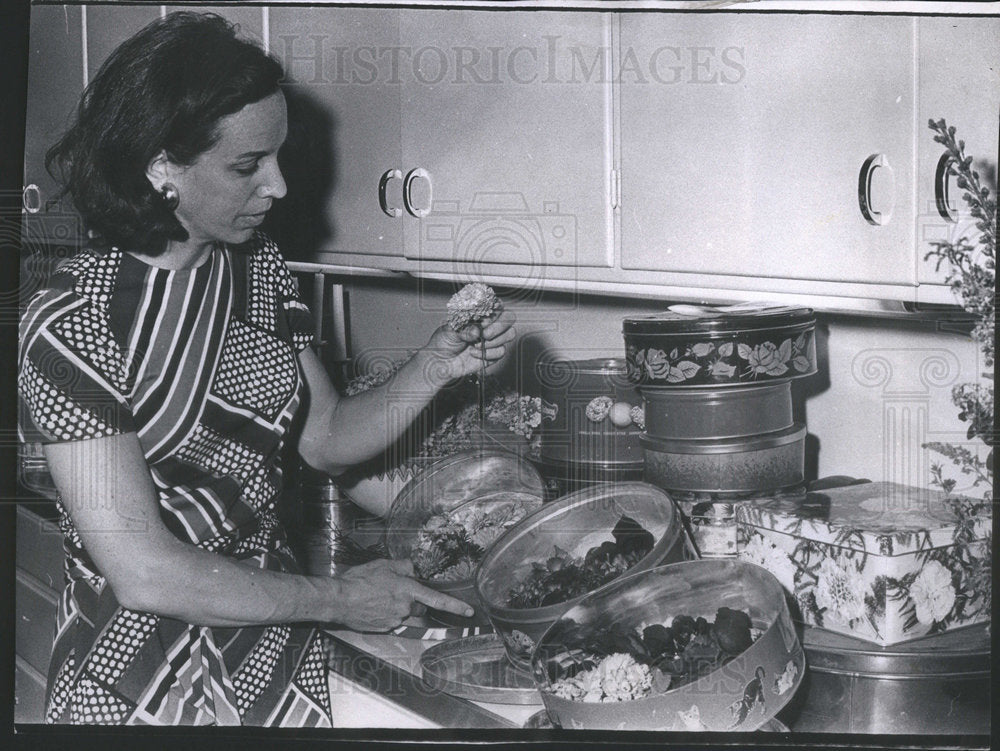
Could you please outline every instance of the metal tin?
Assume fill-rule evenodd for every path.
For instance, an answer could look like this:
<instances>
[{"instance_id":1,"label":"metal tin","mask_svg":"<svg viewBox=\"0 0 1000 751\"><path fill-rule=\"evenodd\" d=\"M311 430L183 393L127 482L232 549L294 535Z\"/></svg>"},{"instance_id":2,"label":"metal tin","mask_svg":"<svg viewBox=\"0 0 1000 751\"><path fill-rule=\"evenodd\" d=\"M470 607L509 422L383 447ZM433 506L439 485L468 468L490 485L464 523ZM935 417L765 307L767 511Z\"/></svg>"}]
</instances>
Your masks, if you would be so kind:
<instances>
[{"instance_id":1,"label":"metal tin","mask_svg":"<svg viewBox=\"0 0 1000 751\"><path fill-rule=\"evenodd\" d=\"M534 462L546 482L546 496L548 501L599 483L641 481L644 474L644 464L642 460L628 464L614 464L610 465L601 463L546 460L542 459Z\"/></svg>"},{"instance_id":2,"label":"metal tin","mask_svg":"<svg viewBox=\"0 0 1000 751\"><path fill-rule=\"evenodd\" d=\"M507 658L503 642L495 633L448 641L431 647L421 654L420 661L423 680L432 688L456 696L476 701L522 705L542 704L542 700L530 673L516 668Z\"/></svg>"},{"instance_id":3,"label":"metal tin","mask_svg":"<svg viewBox=\"0 0 1000 751\"><path fill-rule=\"evenodd\" d=\"M667 439L720 439L750 436L787 429L794 424L790 381L733 388L729 387L696 389L644 388L640 389L645 401L645 418L646 432L649 436Z\"/></svg>"},{"instance_id":4,"label":"metal tin","mask_svg":"<svg viewBox=\"0 0 1000 751\"><path fill-rule=\"evenodd\" d=\"M648 436L642 436L645 459L645 477L647 481L669 490L696 492L764 492L803 483L804 477L804 452L806 427L799 422L787 429L757 436L714 440L670 440Z\"/></svg>"},{"instance_id":5,"label":"metal tin","mask_svg":"<svg viewBox=\"0 0 1000 751\"><path fill-rule=\"evenodd\" d=\"M520 521L496 541L480 562L475 578L475 588L482 606L498 634L503 638L511 662L525 670L529 669L530 652L535 642L555 619L584 596L537 608L517 609L506 606L508 592L514 583L524 580L531 570L533 562L546 561L555 545L575 556L582 556L592 547L612 538L611 531L621 516L626 514L652 533L656 542L652 550L630 570L637 571L680 559L684 556L684 535L680 515L669 496L661 489L642 482L603 483L586 488L549 503Z\"/></svg>"},{"instance_id":6,"label":"metal tin","mask_svg":"<svg viewBox=\"0 0 1000 751\"><path fill-rule=\"evenodd\" d=\"M977 625L887 647L818 628L804 627L802 641L810 669L799 696L783 717L795 731L931 734L987 734L990 728L990 636L988 624Z\"/></svg>"},{"instance_id":7,"label":"metal tin","mask_svg":"<svg viewBox=\"0 0 1000 751\"><path fill-rule=\"evenodd\" d=\"M698 560L667 565L622 577L589 594L565 613L543 634L531 656L532 672L550 718L564 728L596 729L754 731L770 721L789 701L802 681L806 658L793 626L781 585L774 576L761 567L734 560ZM614 625L629 630L682 615L713 617L721 606L745 611L762 634L744 651L699 679L674 689L629 701L591 703L562 698L551 692L548 663L568 654L559 638L570 628L586 634Z\"/></svg>"},{"instance_id":8,"label":"metal tin","mask_svg":"<svg viewBox=\"0 0 1000 751\"><path fill-rule=\"evenodd\" d=\"M660 387L676 388L749 385L805 377L817 372L815 340L815 318L811 309L788 307L761 307L756 309L736 306L728 309L696 308L694 316L673 310L653 315L623 319L623 335L625 340L627 373L631 382L645 388Z\"/></svg>"},{"instance_id":9,"label":"metal tin","mask_svg":"<svg viewBox=\"0 0 1000 751\"><path fill-rule=\"evenodd\" d=\"M544 483L536 468L527 460L507 451L484 449L471 449L434 462L408 482L394 500L386 522L386 544L390 557L408 559L415 539L425 521L436 512L450 510L470 501L497 502L517 498L541 505L544 500ZM458 598L473 606L475 614L468 618L437 610L428 611L433 618L448 625L471 626L489 623L476 597L471 578L451 581L420 580L424 585Z\"/></svg>"},{"instance_id":10,"label":"metal tin","mask_svg":"<svg viewBox=\"0 0 1000 751\"><path fill-rule=\"evenodd\" d=\"M636 423L633 408L642 410L642 398L627 377L624 358L607 357L582 360L540 361L536 367L541 399L540 453L543 460L591 463L608 466L633 464L642 460L642 452L638 440L642 427L642 416Z\"/></svg>"}]
</instances>

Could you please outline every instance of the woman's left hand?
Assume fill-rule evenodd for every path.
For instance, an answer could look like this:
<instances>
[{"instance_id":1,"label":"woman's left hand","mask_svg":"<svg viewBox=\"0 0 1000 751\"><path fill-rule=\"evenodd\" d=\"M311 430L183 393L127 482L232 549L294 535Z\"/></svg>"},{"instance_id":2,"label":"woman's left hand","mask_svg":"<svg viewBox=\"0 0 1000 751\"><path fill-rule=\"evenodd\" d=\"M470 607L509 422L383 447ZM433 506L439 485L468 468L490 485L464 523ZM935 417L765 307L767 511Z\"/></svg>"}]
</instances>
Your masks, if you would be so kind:
<instances>
[{"instance_id":1,"label":"woman's left hand","mask_svg":"<svg viewBox=\"0 0 1000 751\"><path fill-rule=\"evenodd\" d=\"M439 327L432 335L425 349L432 357L429 375L441 385L467 375L480 373L484 360L488 374L498 369L503 358L511 348L516 337L513 314L507 310L485 321L481 325L471 324L456 332L446 324Z\"/></svg>"}]
</instances>

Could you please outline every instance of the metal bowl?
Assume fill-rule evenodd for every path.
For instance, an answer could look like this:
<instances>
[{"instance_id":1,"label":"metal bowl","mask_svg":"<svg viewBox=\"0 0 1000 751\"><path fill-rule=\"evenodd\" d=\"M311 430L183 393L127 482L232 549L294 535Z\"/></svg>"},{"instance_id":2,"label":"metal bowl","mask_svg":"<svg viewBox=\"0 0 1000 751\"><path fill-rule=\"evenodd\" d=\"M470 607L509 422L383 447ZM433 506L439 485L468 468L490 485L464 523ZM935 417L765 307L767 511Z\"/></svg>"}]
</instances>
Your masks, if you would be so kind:
<instances>
[{"instance_id":1,"label":"metal bowl","mask_svg":"<svg viewBox=\"0 0 1000 751\"><path fill-rule=\"evenodd\" d=\"M524 670L530 670L530 655L535 642L560 615L586 595L537 608L511 608L506 603L511 586L525 579L531 571L533 562L544 562L557 546L576 557L583 556L590 548L612 539L611 531L622 515L628 515L653 535L655 541L653 549L629 570L641 571L666 562L680 560L684 554L683 528L680 514L668 494L661 489L643 482L603 483L586 488L551 502L510 528L484 555L476 572L475 587L479 599L496 632L503 638L508 657L514 665Z\"/></svg>"},{"instance_id":2,"label":"metal bowl","mask_svg":"<svg viewBox=\"0 0 1000 751\"><path fill-rule=\"evenodd\" d=\"M533 508L542 506L544 495L544 482L532 463L506 451L491 449L472 449L438 460L423 470L407 483L395 498L386 522L386 547L392 559L409 559L412 548L423 525L432 515L453 510L464 504L480 504L484 506L512 501L522 501ZM462 626L485 625L488 621L476 597L471 577L463 579L444 581L418 579L422 584L465 601L475 609L474 615L468 618L437 610L428 611L433 618L448 625Z\"/></svg>"},{"instance_id":3,"label":"metal bowl","mask_svg":"<svg viewBox=\"0 0 1000 751\"><path fill-rule=\"evenodd\" d=\"M532 672L549 716L562 728L653 730L753 731L765 726L789 701L802 681L806 660L789 614L781 586L774 576L761 567L736 560L697 560L662 566L623 577L596 590L563 615L542 636L532 654ZM561 698L552 693L548 664L570 653L560 640L568 629L583 630L583 634L615 624L633 630L683 614L712 618L722 605L748 613L755 628L764 632L741 654L698 679L677 688L630 701L593 703Z\"/></svg>"}]
</instances>

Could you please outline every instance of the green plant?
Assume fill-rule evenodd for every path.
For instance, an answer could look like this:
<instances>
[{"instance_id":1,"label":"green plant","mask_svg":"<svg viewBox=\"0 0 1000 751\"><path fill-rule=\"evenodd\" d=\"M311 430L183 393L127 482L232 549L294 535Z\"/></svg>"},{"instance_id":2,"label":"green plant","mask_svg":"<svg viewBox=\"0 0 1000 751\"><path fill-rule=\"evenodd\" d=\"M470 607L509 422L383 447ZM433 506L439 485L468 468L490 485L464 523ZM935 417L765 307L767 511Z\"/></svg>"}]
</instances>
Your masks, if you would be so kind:
<instances>
[{"instance_id":1,"label":"green plant","mask_svg":"<svg viewBox=\"0 0 1000 751\"><path fill-rule=\"evenodd\" d=\"M962 307L973 319L972 338L980 348L988 371L981 374L986 383L963 383L952 388L952 401L959 410L959 418L968 425L966 438L982 440L989 448L986 458L979 451L964 445L933 442L923 445L947 459L970 479L972 488L985 487L982 503L955 497L952 504L959 521L955 533L954 564L972 591L981 592L986 600L979 605L988 612L990 607L991 535L987 536L981 555L971 555L976 520L988 519L992 509L993 449L997 441L994 419L994 391L992 385L995 348L995 279L997 204L973 167L973 158L965 153L964 141L955 139L956 129L942 120L929 120L929 128L935 132L934 140L942 145L950 156L957 176L957 183L979 235L974 242L964 235L955 240L933 242L926 259L934 259L938 268L947 263L946 280ZM932 463L932 483L951 494L957 481L947 476L941 463Z\"/></svg>"}]
</instances>

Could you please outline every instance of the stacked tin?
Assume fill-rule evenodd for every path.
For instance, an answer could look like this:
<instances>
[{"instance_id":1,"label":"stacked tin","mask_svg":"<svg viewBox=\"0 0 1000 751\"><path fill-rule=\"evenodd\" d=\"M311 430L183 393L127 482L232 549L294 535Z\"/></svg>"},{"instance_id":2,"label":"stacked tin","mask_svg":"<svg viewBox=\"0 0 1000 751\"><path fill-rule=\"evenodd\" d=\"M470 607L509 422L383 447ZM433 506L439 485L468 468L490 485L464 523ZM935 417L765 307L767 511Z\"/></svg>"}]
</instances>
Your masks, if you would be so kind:
<instances>
[{"instance_id":1,"label":"stacked tin","mask_svg":"<svg viewBox=\"0 0 1000 751\"><path fill-rule=\"evenodd\" d=\"M625 359L607 356L587 359L544 359L536 367L541 399L539 470L552 490L546 494L552 499L601 482L641 481L643 474L643 455L640 440L642 429L642 398L627 377Z\"/></svg>"},{"instance_id":2,"label":"stacked tin","mask_svg":"<svg viewBox=\"0 0 1000 751\"><path fill-rule=\"evenodd\" d=\"M643 451L645 479L669 491L687 514L696 542L701 538L702 556L731 556L736 554L733 502L779 493L798 492L804 480L805 423L794 422L790 381L816 374L815 319L811 308L746 304L722 308L682 305L654 315L624 319L627 379L640 391L645 403L645 431L639 439Z\"/></svg>"}]
</instances>

